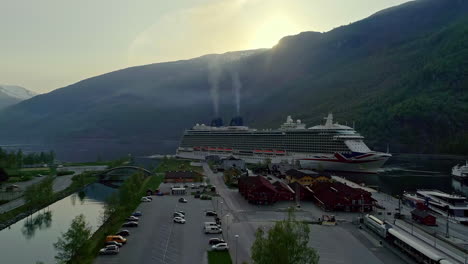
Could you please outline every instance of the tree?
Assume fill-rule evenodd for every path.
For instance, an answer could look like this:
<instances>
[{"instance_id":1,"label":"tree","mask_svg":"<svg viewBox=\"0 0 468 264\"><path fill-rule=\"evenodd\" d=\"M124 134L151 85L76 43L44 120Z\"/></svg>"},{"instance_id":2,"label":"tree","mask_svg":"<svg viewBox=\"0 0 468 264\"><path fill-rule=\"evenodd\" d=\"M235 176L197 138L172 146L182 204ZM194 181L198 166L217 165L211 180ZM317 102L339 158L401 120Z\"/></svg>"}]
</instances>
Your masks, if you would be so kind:
<instances>
[{"instance_id":1,"label":"tree","mask_svg":"<svg viewBox=\"0 0 468 264\"><path fill-rule=\"evenodd\" d=\"M70 227L66 233L62 233L62 235L54 245L55 249L57 250L57 254L55 257L58 263L66 263L70 260L76 255L78 251L91 236L91 228L88 223L87 223L83 214L80 214L74 218L72 222Z\"/></svg>"},{"instance_id":2,"label":"tree","mask_svg":"<svg viewBox=\"0 0 468 264\"><path fill-rule=\"evenodd\" d=\"M315 249L308 247L309 235L310 230L308 225L306 223L296 220L292 208L288 214L288 218L282 221L277 222L266 234L264 230L259 228L256 233L256 239L252 246L252 259L254 264L314 264L318 263L319 257Z\"/></svg>"}]
</instances>

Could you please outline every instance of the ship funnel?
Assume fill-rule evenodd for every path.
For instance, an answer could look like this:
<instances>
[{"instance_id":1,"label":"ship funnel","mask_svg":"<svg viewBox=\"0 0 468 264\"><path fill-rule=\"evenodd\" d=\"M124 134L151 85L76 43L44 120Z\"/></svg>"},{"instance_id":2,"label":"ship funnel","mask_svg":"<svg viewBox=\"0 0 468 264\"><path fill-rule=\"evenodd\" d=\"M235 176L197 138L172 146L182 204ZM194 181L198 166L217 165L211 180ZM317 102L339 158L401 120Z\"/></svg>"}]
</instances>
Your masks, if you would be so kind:
<instances>
[{"instance_id":1,"label":"ship funnel","mask_svg":"<svg viewBox=\"0 0 468 264\"><path fill-rule=\"evenodd\" d=\"M223 122L222 118L218 117L216 118L214 118L211 122L211 126L214 127L222 127L224 125Z\"/></svg>"},{"instance_id":2,"label":"ship funnel","mask_svg":"<svg viewBox=\"0 0 468 264\"><path fill-rule=\"evenodd\" d=\"M243 121L242 117L238 116L237 116L233 118L232 118L230 122L230 126L243 126Z\"/></svg>"}]
</instances>

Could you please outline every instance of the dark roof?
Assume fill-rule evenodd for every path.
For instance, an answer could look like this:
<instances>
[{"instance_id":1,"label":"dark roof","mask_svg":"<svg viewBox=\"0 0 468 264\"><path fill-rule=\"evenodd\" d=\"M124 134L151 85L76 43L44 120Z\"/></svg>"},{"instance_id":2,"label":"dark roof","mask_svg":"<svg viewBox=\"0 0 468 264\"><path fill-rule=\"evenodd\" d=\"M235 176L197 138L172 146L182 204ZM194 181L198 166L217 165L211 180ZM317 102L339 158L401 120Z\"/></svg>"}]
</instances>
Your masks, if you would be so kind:
<instances>
[{"instance_id":1,"label":"dark roof","mask_svg":"<svg viewBox=\"0 0 468 264\"><path fill-rule=\"evenodd\" d=\"M249 187L246 187L251 190L254 189L256 189L260 187L264 187L274 192L278 192L277 191L274 185L271 184L265 177L261 176L251 176L247 177L242 177L238 180L240 181L239 184L243 184Z\"/></svg>"},{"instance_id":2,"label":"dark roof","mask_svg":"<svg viewBox=\"0 0 468 264\"><path fill-rule=\"evenodd\" d=\"M240 160L241 160L241 159L236 158L233 156L229 156L229 157L222 159L225 160L237 160L235 161Z\"/></svg>"},{"instance_id":3,"label":"dark roof","mask_svg":"<svg viewBox=\"0 0 468 264\"><path fill-rule=\"evenodd\" d=\"M433 216L426 211L424 210L416 209L410 212L412 213L410 214L415 215L422 218L431 217L435 217Z\"/></svg>"},{"instance_id":4,"label":"dark roof","mask_svg":"<svg viewBox=\"0 0 468 264\"><path fill-rule=\"evenodd\" d=\"M280 181L275 181L273 184L277 189L280 188L288 192L295 193L295 191L290 187L284 183Z\"/></svg>"},{"instance_id":5,"label":"dark roof","mask_svg":"<svg viewBox=\"0 0 468 264\"><path fill-rule=\"evenodd\" d=\"M172 179L189 178L193 178L195 177L197 173L192 171L167 171L164 178L169 179L167 178Z\"/></svg>"},{"instance_id":6,"label":"dark roof","mask_svg":"<svg viewBox=\"0 0 468 264\"><path fill-rule=\"evenodd\" d=\"M322 182L314 184L310 187L313 192L315 197L316 197L325 203L336 203L342 201L359 200L361 197L367 200L375 200L371 197L371 193L366 191L359 188L353 188L339 182Z\"/></svg>"},{"instance_id":7,"label":"dark roof","mask_svg":"<svg viewBox=\"0 0 468 264\"><path fill-rule=\"evenodd\" d=\"M295 178L299 178L299 179L306 176L315 177L319 177L320 175L316 172L308 170L303 170L291 169L285 172L285 174L289 176L291 176Z\"/></svg>"}]
</instances>

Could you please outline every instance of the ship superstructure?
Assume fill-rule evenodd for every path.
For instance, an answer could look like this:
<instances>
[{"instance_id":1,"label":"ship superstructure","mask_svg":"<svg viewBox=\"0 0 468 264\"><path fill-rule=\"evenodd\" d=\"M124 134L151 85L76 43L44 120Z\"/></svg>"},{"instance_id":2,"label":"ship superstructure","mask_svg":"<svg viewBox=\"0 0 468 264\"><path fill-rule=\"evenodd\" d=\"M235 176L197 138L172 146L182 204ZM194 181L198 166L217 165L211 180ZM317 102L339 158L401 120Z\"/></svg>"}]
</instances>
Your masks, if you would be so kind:
<instances>
[{"instance_id":1,"label":"ship superstructure","mask_svg":"<svg viewBox=\"0 0 468 264\"><path fill-rule=\"evenodd\" d=\"M468 182L468 162L467 160L465 165L457 165L452 168L452 176L458 180L466 182Z\"/></svg>"},{"instance_id":2,"label":"ship superstructure","mask_svg":"<svg viewBox=\"0 0 468 264\"><path fill-rule=\"evenodd\" d=\"M269 129L261 130L253 129L243 125L242 119L238 117L233 119L230 126L211 126L197 124L191 129L185 131L177 151L178 157L203 160L207 156L214 155L222 157L235 156L244 160L249 163L258 163L269 159L273 163L287 162L293 164L300 163L301 167L320 170L341 171L374 173L387 161L391 154L373 151L369 149L363 141L363 137L356 132L353 128L333 122L333 115L329 114L324 125L319 125L308 128L299 120L294 121L289 115L279 129Z\"/></svg>"}]
</instances>

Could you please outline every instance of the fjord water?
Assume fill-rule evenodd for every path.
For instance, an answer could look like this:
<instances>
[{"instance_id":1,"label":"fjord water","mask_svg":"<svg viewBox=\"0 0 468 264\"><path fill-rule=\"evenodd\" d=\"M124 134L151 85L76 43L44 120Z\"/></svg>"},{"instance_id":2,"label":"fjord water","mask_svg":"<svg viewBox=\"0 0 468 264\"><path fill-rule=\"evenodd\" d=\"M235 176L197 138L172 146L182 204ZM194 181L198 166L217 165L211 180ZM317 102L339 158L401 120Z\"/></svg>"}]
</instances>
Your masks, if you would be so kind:
<instances>
[{"instance_id":1,"label":"fjord water","mask_svg":"<svg viewBox=\"0 0 468 264\"><path fill-rule=\"evenodd\" d=\"M54 257L56 253L53 245L62 234L67 231L73 219L79 214L83 214L91 227L93 233L100 225L100 214L104 209L105 199L115 190L100 184L92 184L87 187L81 192L75 193L58 201L46 208L0 231L0 263L33 264L40 260L44 263L55 263Z\"/></svg>"}]
</instances>

